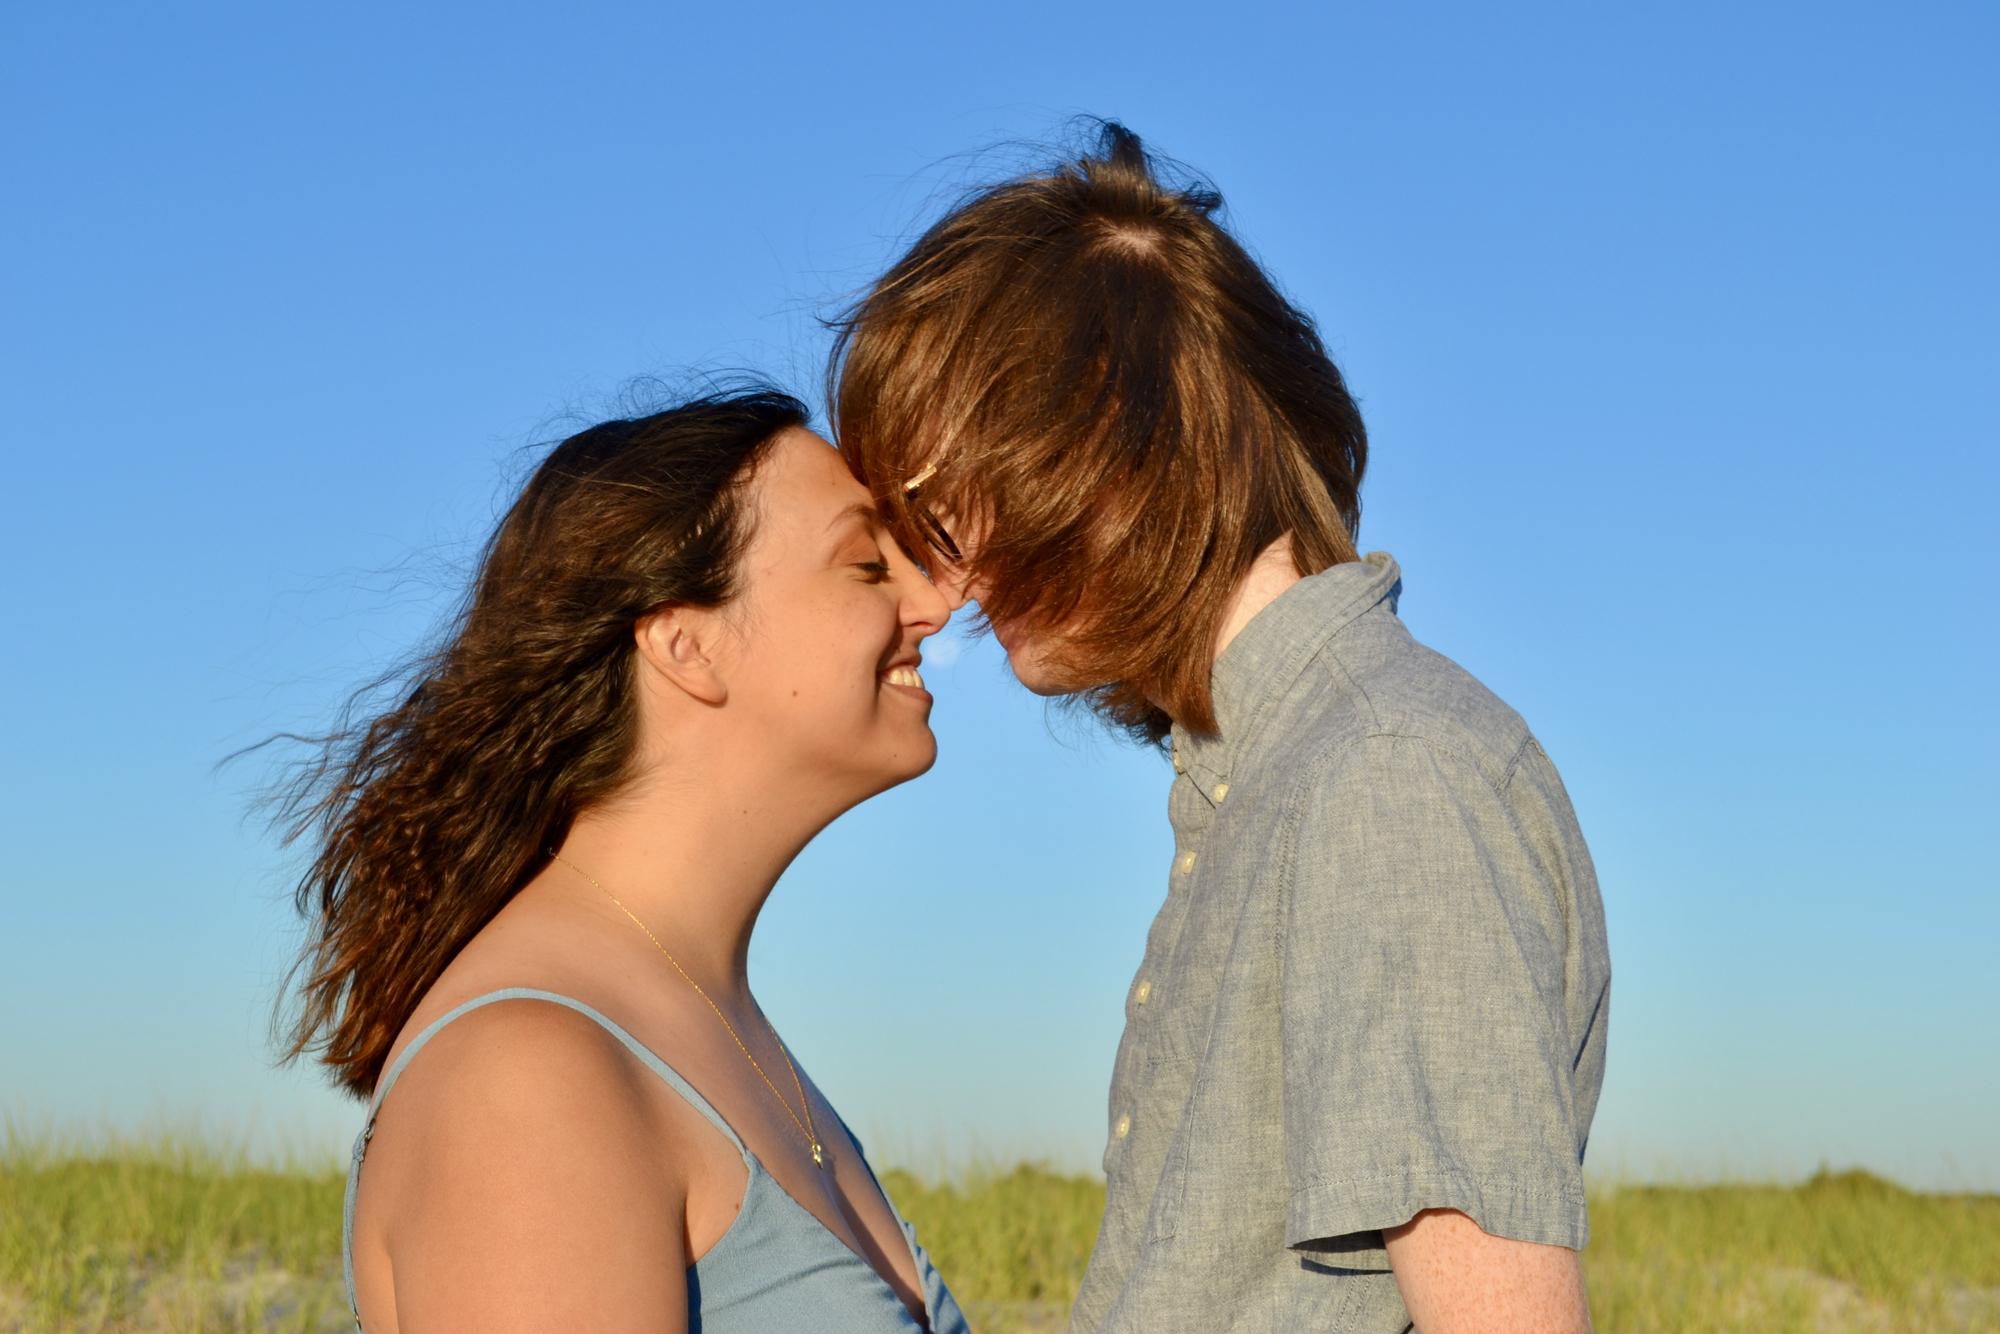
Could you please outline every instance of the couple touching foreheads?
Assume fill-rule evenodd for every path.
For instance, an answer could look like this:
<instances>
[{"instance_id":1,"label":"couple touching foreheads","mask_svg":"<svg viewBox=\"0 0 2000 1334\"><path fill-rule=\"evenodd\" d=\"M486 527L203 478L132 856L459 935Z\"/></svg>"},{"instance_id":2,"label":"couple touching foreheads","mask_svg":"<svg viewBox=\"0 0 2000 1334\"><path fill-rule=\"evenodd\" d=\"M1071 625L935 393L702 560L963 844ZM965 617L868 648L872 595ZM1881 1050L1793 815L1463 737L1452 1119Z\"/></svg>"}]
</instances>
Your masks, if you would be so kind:
<instances>
[{"instance_id":1,"label":"couple touching foreheads","mask_svg":"<svg viewBox=\"0 0 2000 1334\"><path fill-rule=\"evenodd\" d=\"M1605 1062L1609 963L1592 864L1557 773L1521 718L1397 619L1398 565L1354 547L1366 438L1355 404L1312 324L1215 218L1218 197L1155 163L1124 128L1109 124L1089 152L974 193L938 221L846 314L829 379L836 452L796 400L769 389L712 395L574 434L543 460L489 540L462 613L393 706L333 736L290 809L314 856L299 891L309 924L292 1053L314 1052L368 1108L346 1197L350 1295L366 1331L963 1331L966 1319L844 1124L759 1009L745 969L753 926L786 865L837 815L934 763L921 646L972 600L1029 690L1084 698L1106 723L1162 749L1175 844L1109 1084L1106 1215L1070 1322L1075 1331L1562 1330L1588 1327L1577 1253L1587 1237L1581 1161ZM894 960L854 958L855 985L894 986Z\"/></svg>"}]
</instances>

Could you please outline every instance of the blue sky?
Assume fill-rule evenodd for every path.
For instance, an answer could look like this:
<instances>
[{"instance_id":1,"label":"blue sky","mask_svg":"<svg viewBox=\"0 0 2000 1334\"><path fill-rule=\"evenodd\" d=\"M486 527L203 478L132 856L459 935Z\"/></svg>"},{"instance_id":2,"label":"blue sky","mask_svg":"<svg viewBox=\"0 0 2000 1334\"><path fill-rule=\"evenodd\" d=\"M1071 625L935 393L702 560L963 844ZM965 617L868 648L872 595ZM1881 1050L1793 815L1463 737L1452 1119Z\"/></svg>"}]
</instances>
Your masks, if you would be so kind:
<instances>
[{"instance_id":1,"label":"blue sky","mask_svg":"<svg viewBox=\"0 0 2000 1334\"><path fill-rule=\"evenodd\" d=\"M0 20L1 376L6 408L0 837L0 1109L45 1127L186 1123L317 1151L352 1134L354 1108L261 1056L264 1014L293 942L286 860L245 809L266 768L215 761L279 728L309 728L431 626L534 446L612 408L633 377L742 366L816 393L824 313L876 272L952 192L1083 111L1116 117L1219 182L1239 232L1319 322L1362 401L1374 441L1361 538L1405 567L1404 619L1524 712L1562 769L1598 861L1615 958L1611 1061L1589 1166L1619 1176L1781 1175L1855 1162L1925 1185L2000 1188L1996 869L1990 830L2000 743L1993 679L2000 200L2000 20L1984 5L1314 6L939 7L371 6L12 6ZM1122 998L1167 879L1164 764L1059 718L1012 686L992 644L958 641L930 654L942 758L935 772L840 821L795 867L769 909L752 960L766 1006L879 1158L923 1162L1036 1154L1073 1167L1095 1162Z\"/></svg>"}]
</instances>

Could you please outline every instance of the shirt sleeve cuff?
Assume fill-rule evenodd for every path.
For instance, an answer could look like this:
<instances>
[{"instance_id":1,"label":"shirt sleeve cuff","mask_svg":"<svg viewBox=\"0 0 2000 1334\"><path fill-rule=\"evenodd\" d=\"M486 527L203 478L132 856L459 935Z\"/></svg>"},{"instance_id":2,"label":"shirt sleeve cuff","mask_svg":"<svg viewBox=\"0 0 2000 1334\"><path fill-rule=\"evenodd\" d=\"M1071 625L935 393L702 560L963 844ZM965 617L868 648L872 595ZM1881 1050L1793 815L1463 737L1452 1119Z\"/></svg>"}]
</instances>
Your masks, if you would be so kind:
<instances>
[{"instance_id":1,"label":"shirt sleeve cuff","mask_svg":"<svg viewBox=\"0 0 2000 1334\"><path fill-rule=\"evenodd\" d=\"M1382 1229L1398 1227L1425 1209L1447 1208L1464 1212L1490 1235L1581 1250L1588 1239L1587 1211L1581 1180L1527 1185L1510 1178L1477 1176L1448 1170L1348 1179L1321 1179L1293 1191L1287 1223L1286 1245L1296 1249L1337 1254L1340 1267L1387 1268L1387 1257L1379 1234Z\"/></svg>"}]
</instances>

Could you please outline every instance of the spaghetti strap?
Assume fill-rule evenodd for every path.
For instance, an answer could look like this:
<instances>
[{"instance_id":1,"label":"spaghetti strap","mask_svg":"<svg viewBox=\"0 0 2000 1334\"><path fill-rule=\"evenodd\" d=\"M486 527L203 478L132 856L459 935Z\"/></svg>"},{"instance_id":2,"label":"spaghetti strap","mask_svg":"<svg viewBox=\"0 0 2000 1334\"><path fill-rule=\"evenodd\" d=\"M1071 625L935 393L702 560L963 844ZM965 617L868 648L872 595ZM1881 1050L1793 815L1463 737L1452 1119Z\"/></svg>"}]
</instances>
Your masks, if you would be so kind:
<instances>
[{"instance_id":1,"label":"spaghetti strap","mask_svg":"<svg viewBox=\"0 0 2000 1334\"><path fill-rule=\"evenodd\" d=\"M370 1107L363 1138L370 1132L383 1100L411 1060L436 1033L463 1014L497 1001L520 999L540 1000L567 1007L590 1018L618 1039L631 1053L682 1096L730 1141L740 1153L748 1153L741 1139L714 1107L679 1073L617 1023L583 1001L558 993L527 987L508 987L485 993L457 1005L424 1028L391 1065L377 1089Z\"/></svg>"},{"instance_id":2,"label":"spaghetti strap","mask_svg":"<svg viewBox=\"0 0 2000 1334\"><path fill-rule=\"evenodd\" d=\"M518 999L543 1001L564 1006L586 1016L617 1038L631 1053L673 1089L730 1141L754 1175L757 1165L748 1148L720 1113L677 1071L617 1023L584 1002L559 993L528 987L508 987L485 993L457 1005L425 1027L392 1062L372 1098L363 1128L354 1142L343 1207L343 1269L350 1309L356 1308L352 1252L354 1217L360 1166L384 1100L410 1062L433 1036L462 1015L495 1002ZM355 1328L361 1327L357 1313Z\"/></svg>"}]
</instances>

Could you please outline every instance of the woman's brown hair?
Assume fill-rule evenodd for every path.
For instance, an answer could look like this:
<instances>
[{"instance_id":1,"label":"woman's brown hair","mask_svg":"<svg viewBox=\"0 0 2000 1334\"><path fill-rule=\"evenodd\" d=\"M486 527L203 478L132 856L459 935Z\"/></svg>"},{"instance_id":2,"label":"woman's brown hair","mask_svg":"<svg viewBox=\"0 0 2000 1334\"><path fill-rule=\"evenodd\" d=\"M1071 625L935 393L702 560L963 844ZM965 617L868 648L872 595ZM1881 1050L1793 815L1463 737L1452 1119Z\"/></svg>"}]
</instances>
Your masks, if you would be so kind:
<instances>
[{"instance_id":1,"label":"woman's brown hair","mask_svg":"<svg viewBox=\"0 0 2000 1334\"><path fill-rule=\"evenodd\" d=\"M927 467L922 503L989 534L967 557L986 621L1056 629L1057 658L1102 717L1154 742L1175 722L1212 734L1211 650L1232 593L1260 551L1287 532L1301 575L1354 559L1367 438L1359 412L1313 325L1215 218L1222 199L1209 185L1169 174L1122 125L1102 123L1095 152L973 193L944 216L840 319L827 378L840 449L912 552L926 537L903 488Z\"/></svg>"},{"instance_id":2,"label":"woman's brown hair","mask_svg":"<svg viewBox=\"0 0 2000 1334\"><path fill-rule=\"evenodd\" d=\"M665 604L717 607L732 599L746 532L741 492L775 436L808 420L803 404L771 389L755 388L699 398L635 419L605 421L563 441L541 462L484 549L472 586L438 646L380 685L398 684L400 702L371 718L353 718L366 690L276 799L285 840L307 839L314 854L294 896L310 932L295 967L298 1012L285 1021L285 1061L313 1051L356 1096L370 1094L394 1038L450 960L543 865L579 813L616 793L628 777L637 737L632 674L635 624Z\"/></svg>"}]
</instances>

